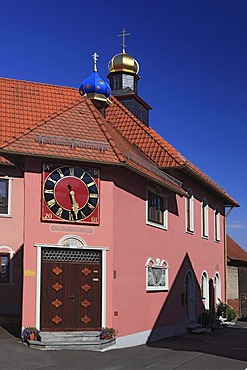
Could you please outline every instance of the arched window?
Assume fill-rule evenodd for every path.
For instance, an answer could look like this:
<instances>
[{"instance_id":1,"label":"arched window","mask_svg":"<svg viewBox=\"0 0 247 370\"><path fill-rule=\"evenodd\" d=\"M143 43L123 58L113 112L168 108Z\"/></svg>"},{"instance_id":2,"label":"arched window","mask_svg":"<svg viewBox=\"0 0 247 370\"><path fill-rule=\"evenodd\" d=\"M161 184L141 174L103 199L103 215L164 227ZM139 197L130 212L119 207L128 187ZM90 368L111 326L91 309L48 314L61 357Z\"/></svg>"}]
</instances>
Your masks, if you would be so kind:
<instances>
[{"instance_id":1,"label":"arched window","mask_svg":"<svg viewBox=\"0 0 247 370\"><path fill-rule=\"evenodd\" d=\"M215 241L219 242L220 240L220 211L218 206L216 206L215 209L214 215L215 219L214 219L215 235Z\"/></svg>"},{"instance_id":2,"label":"arched window","mask_svg":"<svg viewBox=\"0 0 247 370\"><path fill-rule=\"evenodd\" d=\"M186 202L186 231L191 233L194 232L194 198L193 193L191 189L188 189L187 193L188 195L185 200Z\"/></svg>"},{"instance_id":3,"label":"arched window","mask_svg":"<svg viewBox=\"0 0 247 370\"><path fill-rule=\"evenodd\" d=\"M73 248L82 248L82 247L87 245L85 241L81 238L79 236L73 235L67 235L65 236L59 240L58 245L62 245L66 247Z\"/></svg>"},{"instance_id":4,"label":"arched window","mask_svg":"<svg viewBox=\"0 0 247 370\"><path fill-rule=\"evenodd\" d=\"M214 280L215 286L215 303L218 304L221 299L221 280L219 272L217 272L216 271Z\"/></svg>"},{"instance_id":5,"label":"arched window","mask_svg":"<svg viewBox=\"0 0 247 370\"><path fill-rule=\"evenodd\" d=\"M13 268L11 260L14 255L14 252L10 247L6 246L0 246L0 282L3 283L11 283L12 281Z\"/></svg>"},{"instance_id":6,"label":"arched window","mask_svg":"<svg viewBox=\"0 0 247 370\"><path fill-rule=\"evenodd\" d=\"M168 264L165 260L161 260L157 258L154 260L153 258L149 258L146 263L146 290L149 291L157 290L158 291L164 290L168 290L168 268L169 268Z\"/></svg>"},{"instance_id":7,"label":"arched window","mask_svg":"<svg viewBox=\"0 0 247 370\"><path fill-rule=\"evenodd\" d=\"M204 237L208 237L209 233L208 232L208 202L206 198L203 198L202 205L201 203L202 211L202 236Z\"/></svg>"},{"instance_id":8,"label":"arched window","mask_svg":"<svg viewBox=\"0 0 247 370\"><path fill-rule=\"evenodd\" d=\"M201 296L204 303L206 309L209 309L209 290L208 275L206 271L205 270L202 274L201 281Z\"/></svg>"}]
</instances>

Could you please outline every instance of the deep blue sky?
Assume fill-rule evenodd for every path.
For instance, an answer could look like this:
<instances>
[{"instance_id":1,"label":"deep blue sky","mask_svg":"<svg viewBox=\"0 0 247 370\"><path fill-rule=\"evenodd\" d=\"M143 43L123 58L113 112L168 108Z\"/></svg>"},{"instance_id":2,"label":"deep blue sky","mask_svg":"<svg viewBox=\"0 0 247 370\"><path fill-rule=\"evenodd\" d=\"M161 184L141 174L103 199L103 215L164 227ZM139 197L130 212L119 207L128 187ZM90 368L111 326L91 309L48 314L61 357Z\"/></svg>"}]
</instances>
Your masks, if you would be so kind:
<instances>
[{"instance_id":1,"label":"deep blue sky","mask_svg":"<svg viewBox=\"0 0 247 370\"><path fill-rule=\"evenodd\" d=\"M92 55L95 51L99 54L98 67L101 77L106 78L108 73L107 66L112 56L121 51L121 38L117 37L124 26L131 34L126 40L127 52L138 60L140 66L139 94L153 109L150 115L150 125L186 157L211 177L242 205L230 214L227 221L227 232L241 246L247 249L247 157L246 153L247 131L247 0L172 0L134 1L127 0L123 2L74 0L1 0L0 19L1 49L0 58L0 76L77 87L92 70Z\"/></svg>"}]
</instances>

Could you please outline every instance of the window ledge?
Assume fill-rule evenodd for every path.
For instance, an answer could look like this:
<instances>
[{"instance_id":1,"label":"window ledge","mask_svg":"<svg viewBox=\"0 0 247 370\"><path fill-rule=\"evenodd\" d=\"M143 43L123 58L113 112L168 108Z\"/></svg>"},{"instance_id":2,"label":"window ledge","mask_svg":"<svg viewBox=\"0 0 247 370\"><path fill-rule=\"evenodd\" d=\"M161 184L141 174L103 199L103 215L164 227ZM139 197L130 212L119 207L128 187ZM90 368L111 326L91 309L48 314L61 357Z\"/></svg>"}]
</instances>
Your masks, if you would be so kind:
<instances>
[{"instance_id":1,"label":"window ledge","mask_svg":"<svg viewBox=\"0 0 247 370\"><path fill-rule=\"evenodd\" d=\"M209 236L202 235L202 239L208 240L209 238Z\"/></svg>"},{"instance_id":2,"label":"window ledge","mask_svg":"<svg viewBox=\"0 0 247 370\"><path fill-rule=\"evenodd\" d=\"M192 235L194 235L194 231L190 230L186 230L186 233Z\"/></svg>"},{"instance_id":3,"label":"window ledge","mask_svg":"<svg viewBox=\"0 0 247 370\"><path fill-rule=\"evenodd\" d=\"M147 221L146 224L150 226L151 226L165 230L168 230L168 227L160 224L157 224L153 222Z\"/></svg>"},{"instance_id":4,"label":"window ledge","mask_svg":"<svg viewBox=\"0 0 247 370\"><path fill-rule=\"evenodd\" d=\"M12 218L12 215L10 214L0 214L0 218L3 218L1 217L6 218Z\"/></svg>"},{"instance_id":5,"label":"window ledge","mask_svg":"<svg viewBox=\"0 0 247 370\"><path fill-rule=\"evenodd\" d=\"M147 293L152 292L162 292L167 291L170 289L167 287L162 287L158 286L160 287L156 286L158 287L151 287L146 289L146 291Z\"/></svg>"}]
</instances>

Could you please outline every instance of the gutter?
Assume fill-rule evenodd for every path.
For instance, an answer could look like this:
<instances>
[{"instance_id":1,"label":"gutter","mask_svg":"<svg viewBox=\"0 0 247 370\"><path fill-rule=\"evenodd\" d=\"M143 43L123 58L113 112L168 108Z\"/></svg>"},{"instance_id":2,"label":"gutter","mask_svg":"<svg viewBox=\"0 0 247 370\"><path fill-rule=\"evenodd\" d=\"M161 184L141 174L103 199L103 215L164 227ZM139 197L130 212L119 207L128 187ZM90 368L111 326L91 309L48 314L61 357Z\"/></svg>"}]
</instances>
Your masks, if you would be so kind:
<instances>
[{"instance_id":1,"label":"gutter","mask_svg":"<svg viewBox=\"0 0 247 370\"><path fill-rule=\"evenodd\" d=\"M236 206L237 205L232 205L234 206L230 206L230 208L226 214L225 213L224 224L224 262L225 284L224 288L225 294L225 300L227 303L227 284L228 280L227 273L227 241L226 224L226 220L227 218Z\"/></svg>"}]
</instances>

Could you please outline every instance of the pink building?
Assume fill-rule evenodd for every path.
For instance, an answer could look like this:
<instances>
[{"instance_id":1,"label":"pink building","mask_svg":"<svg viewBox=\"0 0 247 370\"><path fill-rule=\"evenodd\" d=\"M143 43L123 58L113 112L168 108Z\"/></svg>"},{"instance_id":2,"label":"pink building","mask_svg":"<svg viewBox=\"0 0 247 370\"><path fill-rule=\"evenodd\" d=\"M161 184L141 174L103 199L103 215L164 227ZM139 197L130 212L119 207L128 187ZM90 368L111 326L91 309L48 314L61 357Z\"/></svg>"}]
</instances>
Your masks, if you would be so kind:
<instances>
[{"instance_id":1,"label":"pink building","mask_svg":"<svg viewBox=\"0 0 247 370\"><path fill-rule=\"evenodd\" d=\"M137 95L139 64L123 50L109 62L109 85L102 80L97 71L95 55L93 72L82 84L79 90L65 87L0 78L1 123L0 150L0 251L1 265L0 288L0 315L22 315L22 327L36 326L46 338L56 332L97 332L103 327L115 327L118 331L116 346L121 347L135 345L184 332L198 321L203 310L213 310L217 298L225 299L225 219L226 209L238 206L237 202L206 175L149 127L148 116L150 106Z\"/></svg>"}]
</instances>

